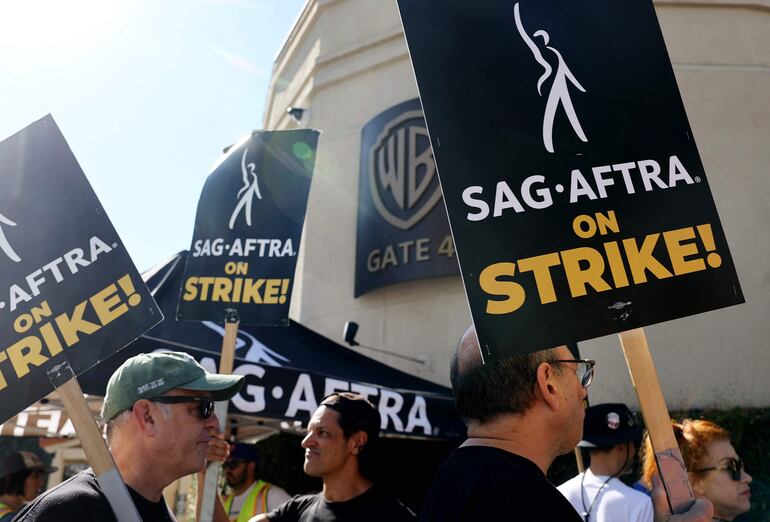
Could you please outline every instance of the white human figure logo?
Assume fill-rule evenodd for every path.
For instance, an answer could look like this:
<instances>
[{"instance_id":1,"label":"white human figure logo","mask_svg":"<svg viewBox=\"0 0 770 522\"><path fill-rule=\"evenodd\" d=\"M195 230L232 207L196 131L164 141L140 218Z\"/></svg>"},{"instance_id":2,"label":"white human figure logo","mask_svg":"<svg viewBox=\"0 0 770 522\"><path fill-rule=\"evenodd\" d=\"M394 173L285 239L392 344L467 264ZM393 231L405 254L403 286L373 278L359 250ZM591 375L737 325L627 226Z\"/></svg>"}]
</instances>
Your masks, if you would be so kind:
<instances>
[{"instance_id":1,"label":"white human figure logo","mask_svg":"<svg viewBox=\"0 0 770 522\"><path fill-rule=\"evenodd\" d=\"M242 155L241 166L244 185L238 192L236 197L240 198L233 212L229 221L229 228L232 230L238 215L243 208L247 225L251 227L251 207L254 195L259 199L262 199L258 183L258 177L255 171L256 167L254 163L250 163L246 164L246 158L248 150L247 148Z\"/></svg>"},{"instance_id":2,"label":"white human figure logo","mask_svg":"<svg viewBox=\"0 0 770 522\"><path fill-rule=\"evenodd\" d=\"M555 55L557 62L557 67L554 73L544 113L543 126L543 139L545 147L548 152L554 153L553 140L553 126L555 114L560 102L577 136L584 142L588 141L578 119L570 97L568 81L582 92L587 92L573 75L564 61L561 54L553 47L549 46L549 34L543 30L539 30L532 34L536 37L541 37L543 41L543 46ZM528 35L523 26L519 11L519 6L517 2L514 6L514 15L517 28L522 38L530 49L536 60L544 69L544 73L539 79L537 85L538 94L542 97L541 86L547 80L553 71L552 67L543 57L537 45Z\"/></svg>"},{"instance_id":3,"label":"white human figure logo","mask_svg":"<svg viewBox=\"0 0 770 522\"><path fill-rule=\"evenodd\" d=\"M3 230L2 225L7 225L12 227L16 227L16 223L5 217L4 215L0 214L0 247L7 256L13 261L18 263L22 260L16 253L8 242Z\"/></svg>"}]
</instances>

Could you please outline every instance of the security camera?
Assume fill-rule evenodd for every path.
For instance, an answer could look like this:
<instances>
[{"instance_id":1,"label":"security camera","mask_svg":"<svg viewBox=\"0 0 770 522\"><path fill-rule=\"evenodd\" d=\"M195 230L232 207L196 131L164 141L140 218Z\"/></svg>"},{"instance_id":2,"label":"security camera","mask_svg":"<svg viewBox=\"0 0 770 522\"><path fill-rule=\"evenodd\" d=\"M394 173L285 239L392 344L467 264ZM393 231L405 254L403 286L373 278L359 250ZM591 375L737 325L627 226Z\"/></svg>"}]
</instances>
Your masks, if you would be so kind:
<instances>
[{"instance_id":1,"label":"security camera","mask_svg":"<svg viewBox=\"0 0 770 522\"><path fill-rule=\"evenodd\" d=\"M286 108L286 113L298 124L302 123L303 118L308 110L304 108L290 106Z\"/></svg>"},{"instance_id":2,"label":"security camera","mask_svg":"<svg viewBox=\"0 0 770 522\"><path fill-rule=\"evenodd\" d=\"M355 346L360 345L355 339L359 326L356 322L351 321L347 321L344 326L343 331L343 337L346 343L351 346Z\"/></svg>"}]
</instances>

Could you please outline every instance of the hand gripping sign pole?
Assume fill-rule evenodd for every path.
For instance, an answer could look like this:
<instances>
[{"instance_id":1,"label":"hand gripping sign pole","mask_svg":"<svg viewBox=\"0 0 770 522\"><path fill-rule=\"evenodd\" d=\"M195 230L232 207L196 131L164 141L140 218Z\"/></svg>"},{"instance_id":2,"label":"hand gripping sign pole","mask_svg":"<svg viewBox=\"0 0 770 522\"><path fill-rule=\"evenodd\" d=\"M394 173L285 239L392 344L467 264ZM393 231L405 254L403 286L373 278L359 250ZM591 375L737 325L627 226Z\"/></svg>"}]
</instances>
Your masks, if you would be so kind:
<instances>
[{"instance_id":1,"label":"hand gripping sign pole","mask_svg":"<svg viewBox=\"0 0 770 522\"><path fill-rule=\"evenodd\" d=\"M106 497L118 522L141 522L141 519L112 457L96 424L84 396L79 383L68 362L63 362L48 372L48 377L51 383L59 394L69 417L72 422L88 461L92 468L100 488Z\"/></svg>"},{"instance_id":2,"label":"hand gripping sign pole","mask_svg":"<svg viewBox=\"0 0 770 522\"><path fill-rule=\"evenodd\" d=\"M695 501L682 456L675 439L668 412L643 328L637 328L632 330L620 332L619 337L629 370L630 376L637 395L663 483L672 513L680 513L686 511Z\"/></svg>"},{"instance_id":3,"label":"hand gripping sign pole","mask_svg":"<svg viewBox=\"0 0 770 522\"><path fill-rule=\"evenodd\" d=\"M232 374L237 336L239 328L239 317L237 311L233 309L227 309L225 320L225 331L223 339L219 370L219 374ZM210 462L207 468L204 481L203 497L201 502L199 522L209 522L213 520L214 507L217 493L218 479L221 468L221 462ZM226 438L228 434L227 411L229 400L216 402L215 412L219 421L220 431L224 433Z\"/></svg>"}]
</instances>

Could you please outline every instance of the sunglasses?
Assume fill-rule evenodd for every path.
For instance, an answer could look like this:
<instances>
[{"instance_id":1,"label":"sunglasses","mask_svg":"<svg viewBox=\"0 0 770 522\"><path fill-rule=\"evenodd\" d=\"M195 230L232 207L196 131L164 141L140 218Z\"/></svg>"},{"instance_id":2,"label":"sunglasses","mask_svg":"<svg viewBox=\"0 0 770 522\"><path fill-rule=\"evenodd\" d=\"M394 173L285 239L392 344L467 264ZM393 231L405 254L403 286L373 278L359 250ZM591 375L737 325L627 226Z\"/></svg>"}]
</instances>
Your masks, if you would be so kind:
<instances>
[{"instance_id":1,"label":"sunglasses","mask_svg":"<svg viewBox=\"0 0 770 522\"><path fill-rule=\"evenodd\" d=\"M152 402L167 404L194 403L198 403L198 413L201 419L206 419L210 418L214 410L214 401L211 397L193 396L161 396L149 399L148 400Z\"/></svg>"},{"instance_id":2,"label":"sunglasses","mask_svg":"<svg viewBox=\"0 0 770 522\"><path fill-rule=\"evenodd\" d=\"M693 472L703 472L715 470L721 470L728 471L732 480L736 481L740 481L742 477L742 473L744 469L744 465L741 459L730 458L725 466L719 467L711 467L694 470Z\"/></svg>"},{"instance_id":3,"label":"sunglasses","mask_svg":"<svg viewBox=\"0 0 770 522\"><path fill-rule=\"evenodd\" d=\"M573 363L577 365L576 372L582 387L587 388L589 387L594 377L596 361L594 360L552 360L547 362L555 364L564 363Z\"/></svg>"},{"instance_id":4,"label":"sunglasses","mask_svg":"<svg viewBox=\"0 0 770 522\"><path fill-rule=\"evenodd\" d=\"M245 463L246 461L238 459L232 459L225 461L221 466L225 469L233 469Z\"/></svg>"}]
</instances>

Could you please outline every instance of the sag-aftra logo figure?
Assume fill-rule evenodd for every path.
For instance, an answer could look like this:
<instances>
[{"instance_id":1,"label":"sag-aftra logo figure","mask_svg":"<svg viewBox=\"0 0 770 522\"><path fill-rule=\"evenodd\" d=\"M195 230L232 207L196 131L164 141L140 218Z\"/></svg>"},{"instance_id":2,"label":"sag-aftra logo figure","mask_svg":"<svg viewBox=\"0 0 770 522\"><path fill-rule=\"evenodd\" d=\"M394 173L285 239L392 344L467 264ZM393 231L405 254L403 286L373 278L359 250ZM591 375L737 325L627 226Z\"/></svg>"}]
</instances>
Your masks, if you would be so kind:
<instances>
[{"instance_id":1,"label":"sag-aftra logo figure","mask_svg":"<svg viewBox=\"0 0 770 522\"><path fill-rule=\"evenodd\" d=\"M248 147L243 152L241 163L242 177L244 185L237 193L237 197L240 198L229 220L229 228L233 230L237 217L243 209L245 216L246 224L251 227L251 207L255 194L258 199L262 199L259 187L255 163L246 163L246 158L248 151Z\"/></svg>"},{"instance_id":2,"label":"sag-aftra logo figure","mask_svg":"<svg viewBox=\"0 0 770 522\"><path fill-rule=\"evenodd\" d=\"M0 248L6 256L13 261L18 263L22 260L13 249L5 236L3 225L6 225L14 228L17 224L6 217L0 213Z\"/></svg>"},{"instance_id":3,"label":"sag-aftra logo figure","mask_svg":"<svg viewBox=\"0 0 770 522\"><path fill-rule=\"evenodd\" d=\"M517 2L514 6L514 15L517 28L522 38L532 52L537 62L545 69L537 84L538 95L543 95L541 90L543 83L551 77L552 81L545 108L543 123L543 140L545 148L549 153L554 153L553 138L553 125L556 112L560 104L563 108L576 135L584 142L589 142L581 126L571 100L569 90L570 84L576 87L582 92L586 91L571 72L558 50L549 45L549 34L543 30L539 30L533 33L533 37L542 37L542 46L553 54L556 60L556 71L543 56L538 46L529 36L523 26L519 10L519 6Z\"/></svg>"}]
</instances>

